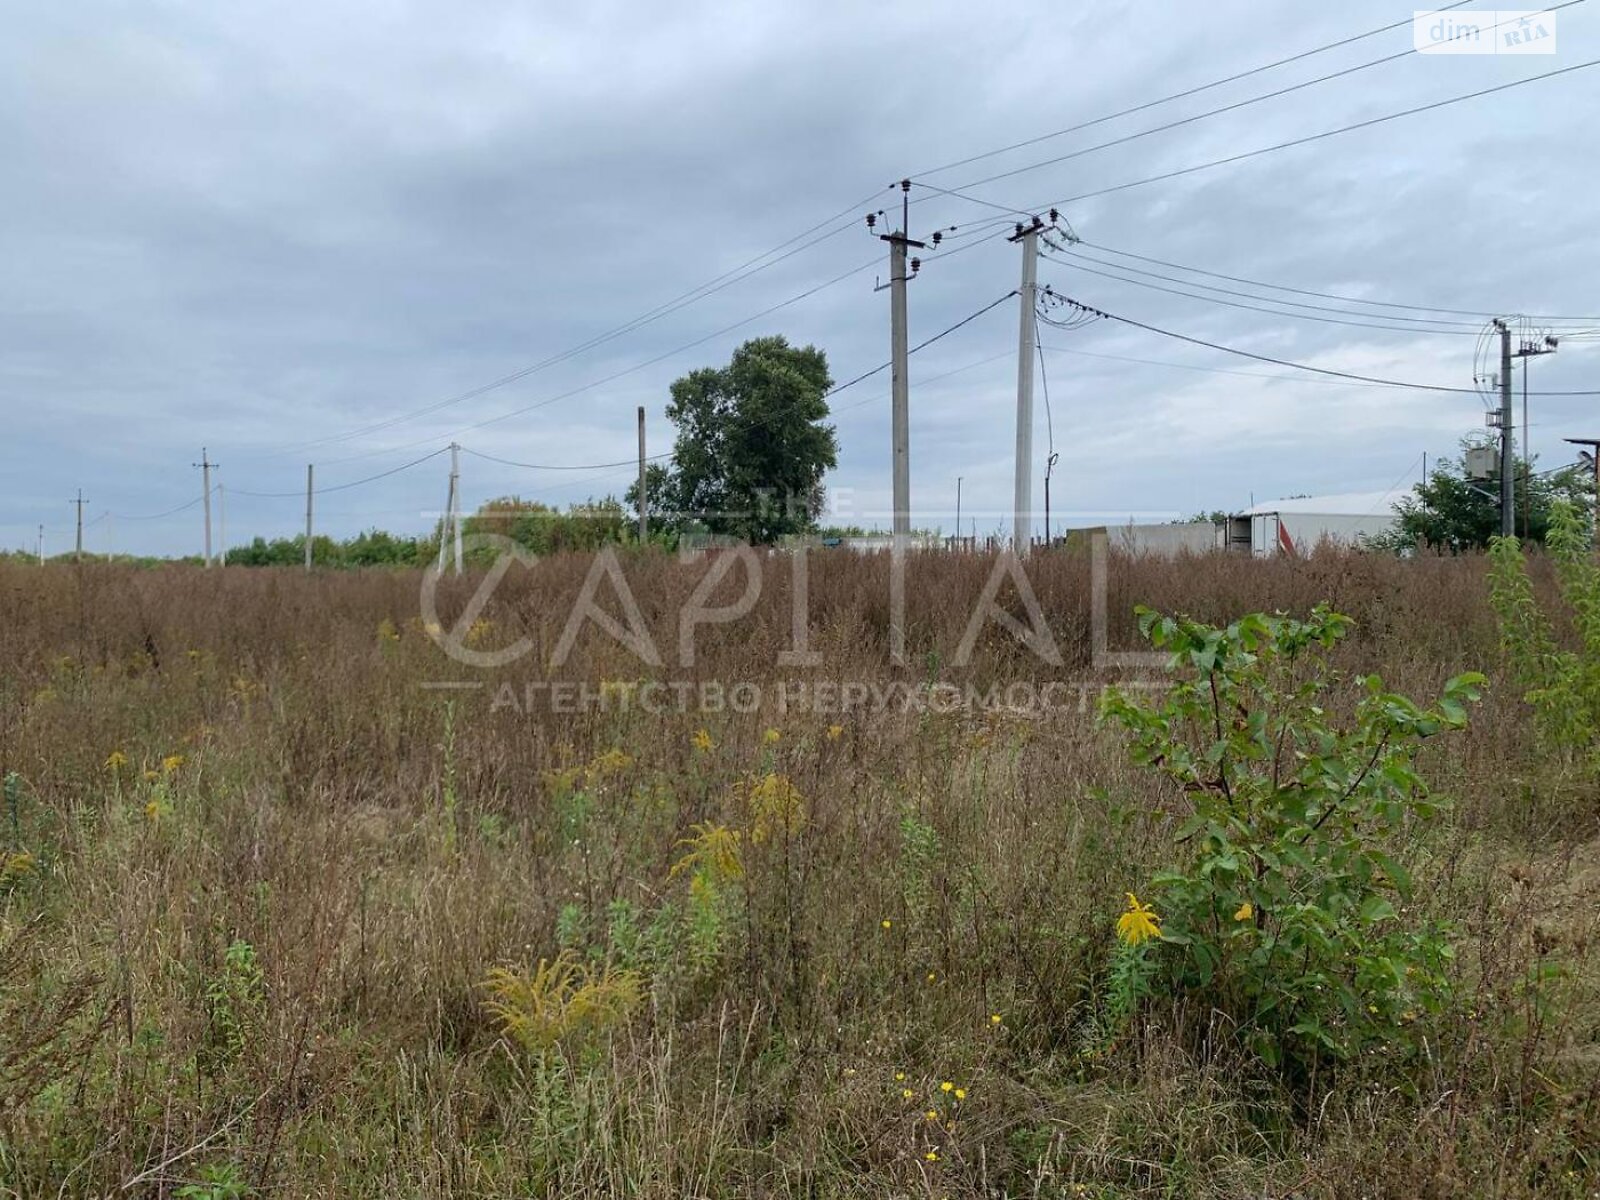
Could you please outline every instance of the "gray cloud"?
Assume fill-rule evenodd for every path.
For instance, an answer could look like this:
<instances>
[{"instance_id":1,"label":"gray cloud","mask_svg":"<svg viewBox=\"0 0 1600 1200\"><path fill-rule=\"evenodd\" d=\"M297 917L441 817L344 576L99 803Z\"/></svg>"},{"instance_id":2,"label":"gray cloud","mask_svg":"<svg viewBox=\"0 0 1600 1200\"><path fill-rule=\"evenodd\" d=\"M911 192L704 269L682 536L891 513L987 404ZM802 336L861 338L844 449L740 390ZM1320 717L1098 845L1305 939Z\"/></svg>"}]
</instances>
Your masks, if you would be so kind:
<instances>
[{"instance_id":1,"label":"gray cloud","mask_svg":"<svg viewBox=\"0 0 1600 1200\"><path fill-rule=\"evenodd\" d=\"M0 54L0 262L0 392L10 434L0 449L0 542L23 545L42 521L58 548L70 525L66 497L83 485L119 549L175 552L196 547L197 514L136 523L199 494L192 462L209 445L230 489L292 492L312 459L328 484L386 471L482 421L542 405L459 436L465 445L526 462L593 462L628 456L634 404L648 406L657 448L671 436L660 414L671 379L767 331L824 346L840 380L879 364L888 352L887 298L871 291L880 264L736 331L570 396L874 259L881 245L854 227L649 325L495 391L368 434L354 432L559 354L734 267L903 175L1096 116L1409 15L1383 3L1291 8L1100 5L1066 18L1023 5L522 6L122 4L92 0L13 13ZM1591 131L1600 72L1584 72L1252 160L1071 205L1066 215L1090 242L1248 277L1385 299L1467 308L1594 312ZM1192 511L1293 491L1377 490L1483 424L1478 398L1330 386L1129 329L1102 324L1046 334L1058 511ZM998 204L1044 203L1593 58L1597 20L1581 5L1558 14L1561 53L1552 58L1412 58L975 189ZM1007 305L918 355L914 367L913 496L922 522L951 507L961 474L966 512L999 513L1009 503L1016 313ZM1474 339L1352 328L1218 307L1047 263L1041 278L1106 310L1260 353L1377 374L1470 387ZM949 187L1405 48L1403 29L1235 85L932 177ZM1015 287L1016 251L999 238L929 265L911 291L915 342ZM881 376L837 397L842 457L831 486L858 513L887 508L888 382ZM419 527L444 494L438 461L323 500L328 530ZM629 472L535 473L469 460L466 501L514 491L562 502L624 488ZM1600 432L1592 397L1534 401L1534 445L1548 466L1562 459L1562 434ZM231 538L293 532L297 501L229 499ZM1593 356L1578 342L1534 366L1535 389L1594 387ZM913 209L916 229L989 221L994 210L944 196ZM1247 372L1216 374L1089 356L1109 355Z\"/></svg>"}]
</instances>

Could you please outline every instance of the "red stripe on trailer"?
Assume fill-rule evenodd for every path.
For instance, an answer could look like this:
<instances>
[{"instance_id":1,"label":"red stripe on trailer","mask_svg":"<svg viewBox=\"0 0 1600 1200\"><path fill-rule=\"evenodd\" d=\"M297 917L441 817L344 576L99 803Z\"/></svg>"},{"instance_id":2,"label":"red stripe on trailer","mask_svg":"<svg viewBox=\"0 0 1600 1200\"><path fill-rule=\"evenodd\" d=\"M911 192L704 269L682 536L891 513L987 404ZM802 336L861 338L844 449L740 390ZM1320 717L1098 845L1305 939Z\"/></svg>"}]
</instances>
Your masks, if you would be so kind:
<instances>
[{"instance_id":1,"label":"red stripe on trailer","mask_svg":"<svg viewBox=\"0 0 1600 1200\"><path fill-rule=\"evenodd\" d=\"M1291 556L1297 554L1296 548L1280 515L1277 525L1279 546L1282 552Z\"/></svg>"}]
</instances>

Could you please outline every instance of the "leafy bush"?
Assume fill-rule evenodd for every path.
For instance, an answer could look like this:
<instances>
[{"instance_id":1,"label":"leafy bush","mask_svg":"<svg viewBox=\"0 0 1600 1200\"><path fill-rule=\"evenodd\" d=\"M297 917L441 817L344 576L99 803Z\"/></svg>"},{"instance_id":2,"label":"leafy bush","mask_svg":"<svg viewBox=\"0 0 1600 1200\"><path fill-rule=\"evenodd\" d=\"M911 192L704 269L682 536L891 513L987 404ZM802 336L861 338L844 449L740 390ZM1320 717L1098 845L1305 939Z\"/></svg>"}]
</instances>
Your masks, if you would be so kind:
<instances>
[{"instance_id":1,"label":"leafy bush","mask_svg":"<svg viewBox=\"0 0 1600 1200\"><path fill-rule=\"evenodd\" d=\"M1585 516L1572 505L1558 504L1553 511L1547 545L1581 650L1560 649L1549 619L1541 610L1534 595L1522 548L1515 538L1495 538L1491 545L1491 602L1500 623L1502 641L1514 678L1535 710L1540 734L1549 749L1561 754L1584 756L1591 769L1600 769L1600 607L1600 567L1590 557L1590 538Z\"/></svg>"},{"instance_id":2,"label":"leafy bush","mask_svg":"<svg viewBox=\"0 0 1600 1200\"><path fill-rule=\"evenodd\" d=\"M1319 605L1307 621L1254 613L1222 628L1140 609L1140 630L1183 674L1158 703L1142 704L1113 689L1102 702L1102 715L1131 732L1133 758L1174 780L1191 812L1176 834L1187 860L1152 880L1160 898L1150 907L1131 902L1119 929L1125 943L1147 948L1152 984L1192 998L1233 1020L1268 1064L1298 1069L1396 1038L1422 1013L1439 1010L1447 987L1443 971L1451 952L1445 929L1411 919L1402 907L1413 891L1410 875L1392 851L1397 832L1433 817L1438 808L1413 766L1420 742L1466 724L1466 703L1477 698L1481 675L1451 679L1438 703L1428 708L1386 690L1376 676L1359 677L1353 712L1342 720L1331 711L1345 701L1346 681L1326 657L1352 625L1348 618Z\"/></svg>"}]
</instances>

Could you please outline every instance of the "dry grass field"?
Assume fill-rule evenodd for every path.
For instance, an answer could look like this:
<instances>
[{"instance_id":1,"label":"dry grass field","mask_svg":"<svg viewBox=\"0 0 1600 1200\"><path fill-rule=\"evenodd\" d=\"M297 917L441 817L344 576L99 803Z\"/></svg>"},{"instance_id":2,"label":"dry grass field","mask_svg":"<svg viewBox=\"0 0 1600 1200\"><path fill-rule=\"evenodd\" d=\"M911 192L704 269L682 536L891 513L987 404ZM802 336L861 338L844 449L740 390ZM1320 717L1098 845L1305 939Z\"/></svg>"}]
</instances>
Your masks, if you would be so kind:
<instances>
[{"instance_id":1,"label":"dry grass field","mask_svg":"<svg viewBox=\"0 0 1600 1200\"><path fill-rule=\"evenodd\" d=\"M505 578L467 640L486 649L529 638L529 655L494 669L466 668L439 650L419 613L419 574L0 565L0 771L7 781L0 900L0 1194L23 1196L713 1197L1571 1197L1600 1195L1600 803L1592 780L1537 750L1528 713L1504 673L1482 560L1321 554L1302 561L1115 562L1110 590L1113 649L1139 649L1134 603L1214 621L1329 602L1356 622L1335 661L1422 700L1468 669L1491 680L1465 731L1427 742L1416 767L1450 806L1437 823L1398 834L1417 889L1403 916L1439 918L1451 928L1450 1001L1404 1041L1290 1080L1178 996L1147 995L1117 1037L1096 1036L1126 892L1162 903L1150 879L1175 861L1186 797L1160 774L1133 764L1122 731L1096 722L1092 692L1119 675L1091 665L1087 560L1063 551L1035 557L1027 570L1065 660L1047 667L991 623L965 666L953 654L994 560L930 554L911 562L906 667L889 662L887 560L813 554L808 584L813 667L779 664L792 636L789 572L776 557L750 614L698 632L694 664L679 662L676 615L707 569L656 553L622 555L622 569L665 664L651 668L591 624L555 675L590 688L577 705L551 702L546 669L591 560L575 554ZM1031 709L910 704L933 682L983 688L1020 679L1084 685L1090 704ZM756 712L628 703L647 680L754 685L764 703ZM776 708L779 687L823 680L894 686L887 703ZM440 586L445 617L462 610L478 581L473 575Z\"/></svg>"}]
</instances>

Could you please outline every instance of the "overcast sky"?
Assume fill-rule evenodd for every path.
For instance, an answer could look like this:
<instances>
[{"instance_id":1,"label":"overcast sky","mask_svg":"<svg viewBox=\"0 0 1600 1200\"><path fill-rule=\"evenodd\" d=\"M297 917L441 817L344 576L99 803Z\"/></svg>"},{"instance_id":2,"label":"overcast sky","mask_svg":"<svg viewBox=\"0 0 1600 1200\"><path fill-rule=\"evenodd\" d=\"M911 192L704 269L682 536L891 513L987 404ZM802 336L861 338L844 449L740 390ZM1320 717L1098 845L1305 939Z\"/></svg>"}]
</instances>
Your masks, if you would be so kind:
<instances>
[{"instance_id":1,"label":"overcast sky","mask_svg":"<svg viewBox=\"0 0 1600 1200\"><path fill-rule=\"evenodd\" d=\"M229 542L298 531L307 461L324 487L376 476L447 444L540 465L607 462L633 454L635 405L648 408L653 451L671 445L663 410L671 380L769 332L821 346L841 382L884 362L890 345L882 250L859 217L897 200L885 186L905 175L1023 210L1600 57L1600 14L1583 2L1556 14L1554 56L1408 56L1221 115L970 188L966 184L1408 49L1409 26L1178 101L945 171L934 169L1410 17L1411 7L1371 0L1326 4L816 4L240 3L80 0L10 6L0 53L0 386L0 544L67 548L75 489L85 489L91 550L198 552L200 509L140 521L198 498L201 445L223 466ZM1596 315L1597 67L1235 163L1062 206L1085 242L1234 276L1384 301L1484 312ZM1190 513L1284 495L1401 487L1484 422L1479 397L1332 384L1107 322L1046 332L1049 408L1036 396L1039 472L1053 436L1057 514ZM1011 499L1018 317L1014 299L912 359L913 523L949 525L958 476L980 532L996 530ZM1257 353L1361 373L1471 388L1479 318L1458 313L1458 335L1323 323L1180 297L1045 260L1039 281L1116 314ZM957 226L950 257L929 262L910 289L911 342L931 336L1016 287L1020 255L991 222L1003 211L915 187L912 234ZM888 373L835 397L841 460L828 485L848 519L881 522L889 499ZM318 498L319 531L422 530L445 496L444 458ZM509 493L561 503L625 489L631 472L523 470L463 456L465 504ZM778 263L612 339L468 399L450 400L596 339L839 214ZM1568 460L1561 436L1600 433L1600 398L1533 398L1531 435L1544 467ZM1600 388L1598 342L1573 341L1532 365L1533 390ZM1407 326L1395 308L1365 310L1371 324ZM862 269L766 316L750 318L856 268Z\"/></svg>"}]
</instances>

